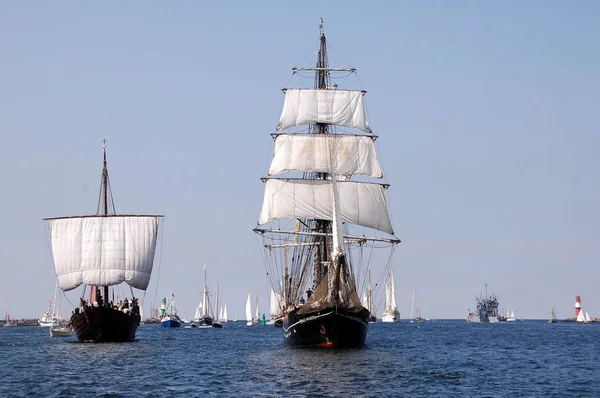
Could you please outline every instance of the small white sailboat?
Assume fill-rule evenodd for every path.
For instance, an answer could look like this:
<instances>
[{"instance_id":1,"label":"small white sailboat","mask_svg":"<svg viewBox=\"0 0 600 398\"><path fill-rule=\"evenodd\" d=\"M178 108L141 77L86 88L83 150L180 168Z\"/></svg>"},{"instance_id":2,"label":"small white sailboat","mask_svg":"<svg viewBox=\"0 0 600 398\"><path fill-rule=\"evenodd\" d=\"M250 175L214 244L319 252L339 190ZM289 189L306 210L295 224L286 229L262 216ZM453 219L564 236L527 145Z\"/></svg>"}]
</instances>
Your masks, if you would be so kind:
<instances>
[{"instance_id":1,"label":"small white sailboat","mask_svg":"<svg viewBox=\"0 0 600 398\"><path fill-rule=\"evenodd\" d=\"M228 322L227 305L225 302L223 310L223 315L221 321L222 323L226 323Z\"/></svg>"},{"instance_id":2,"label":"small white sailboat","mask_svg":"<svg viewBox=\"0 0 600 398\"><path fill-rule=\"evenodd\" d=\"M234 316L233 322L237 322L238 321L238 317L237 310L236 308L235 318Z\"/></svg>"},{"instance_id":3,"label":"small white sailboat","mask_svg":"<svg viewBox=\"0 0 600 398\"><path fill-rule=\"evenodd\" d=\"M516 321L516 318L514 312L512 308L512 306L510 306L508 312L506 321L509 322Z\"/></svg>"},{"instance_id":4,"label":"small white sailboat","mask_svg":"<svg viewBox=\"0 0 600 398\"><path fill-rule=\"evenodd\" d=\"M587 311L585 313L585 322L588 323L592 322L590 317Z\"/></svg>"},{"instance_id":5,"label":"small white sailboat","mask_svg":"<svg viewBox=\"0 0 600 398\"><path fill-rule=\"evenodd\" d=\"M261 317L259 309L259 303L258 294L256 297L256 305L255 318L254 316L253 321L256 325L257 324L261 323Z\"/></svg>"},{"instance_id":6,"label":"small white sailboat","mask_svg":"<svg viewBox=\"0 0 600 398\"><path fill-rule=\"evenodd\" d=\"M551 316L549 320L549 323L557 323L557 316L555 311L554 306L552 307Z\"/></svg>"},{"instance_id":7,"label":"small white sailboat","mask_svg":"<svg viewBox=\"0 0 600 398\"><path fill-rule=\"evenodd\" d=\"M199 322L200 318L202 317L203 309L202 300L198 305L195 312L193 320L195 322Z\"/></svg>"},{"instance_id":8,"label":"small white sailboat","mask_svg":"<svg viewBox=\"0 0 600 398\"><path fill-rule=\"evenodd\" d=\"M583 310L580 310L576 319L577 322L580 323L584 323L586 322L585 315Z\"/></svg>"},{"instance_id":9,"label":"small white sailboat","mask_svg":"<svg viewBox=\"0 0 600 398\"><path fill-rule=\"evenodd\" d=\"M253 326L252 312L251 305L251 293L249 293L248 298L246 304L246 317L247 321L246 325L249 326Z\"/></svg>"},{"instance_id":10,"label":"small white sailboat","mask_svg":"<svg viewBox=\"0 0 600 398\"><path fill-rule=\"evenodd\" d=\"M388 269L388 275L385 284L385 290L386 308L382 315L382 322L396 322L400 317L397 307L395 296L395 288L393 274L393 269L391 263Z\"/></svg>"},{"instance_id":11,"label":"small white sailboat","mask_svg":"<svg viewBox=\"0 0 600 398\"><path fill-rule=\"evenodd\" d=\"M49 332L51 337L67 337L71 336L72 330L71 325L67 326L64 325L60 326L60 298L59 293L55 295L52 311L54 315L55 313L57 323L56 325L52 325ZM57 287L58 290L58 284Z\"/></svg>"},{"instance_id":12,"label":"small white sailboat","mask_svg":"<svg viewBox=\"0 0 600 398\"><path fill-rule=\"evenodd\" d=\"M417 290L413 289L412 301L411 306L410 323L419 323L425 320L421 317L419 308L415 306L415 299L416 291Z\"/></svg>"},{"instance_id":13,"label":"small white sailboat","mask_svg":"<svg viewBox=\"0 0 600 398\"><path fill-rule=\"evenodd\" d=\"M39 325L43 327L59 327L59 319L58 314L55 309L56 302L59 292L58 280L55 287L54 297L53 300L48 302L48 307L47 309L38 321Z\"/></svg>"}]
</instances>

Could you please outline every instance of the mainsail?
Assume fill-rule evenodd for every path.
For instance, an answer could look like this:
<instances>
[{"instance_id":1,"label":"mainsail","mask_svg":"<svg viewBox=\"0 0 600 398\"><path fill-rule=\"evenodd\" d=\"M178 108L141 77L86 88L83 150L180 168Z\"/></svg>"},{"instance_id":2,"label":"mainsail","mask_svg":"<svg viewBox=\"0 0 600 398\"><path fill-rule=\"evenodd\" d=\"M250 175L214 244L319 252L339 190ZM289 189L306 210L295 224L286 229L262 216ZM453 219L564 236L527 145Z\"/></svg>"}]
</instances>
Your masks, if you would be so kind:
<instances>
[{"instance_id":1,"label":"mainsail","mask_svg":"<svg viewBox=\"0 0 600 398\"><path fill-rule=\"evenodd\" d=\"M260 225L279 219L309 218L333 221L333 182L325 180L279 179L267 179L265 186L265 191L262 211L258 223ZM338 185L340 198L340 207L339 214L343 222L355 224L393 234L392 226L389 218L385 195L385 186L380 184L349 181L340 181Z\"/></svg>"},{"instance_id":2,"label":"mainsail","mask_svg":"<svg viewBox=\"0 0 600 398\"><path fill-rule=\"evenodd\" d=\"M109 216L88 216L47 219L50 230L53 257L60 288L66 291L71 290L82 284L98 286L110 286L125 282L138 289L145 290L149 283L153 265L158 232L159 216L107 215Z\"/></svg>"}]
</instances>

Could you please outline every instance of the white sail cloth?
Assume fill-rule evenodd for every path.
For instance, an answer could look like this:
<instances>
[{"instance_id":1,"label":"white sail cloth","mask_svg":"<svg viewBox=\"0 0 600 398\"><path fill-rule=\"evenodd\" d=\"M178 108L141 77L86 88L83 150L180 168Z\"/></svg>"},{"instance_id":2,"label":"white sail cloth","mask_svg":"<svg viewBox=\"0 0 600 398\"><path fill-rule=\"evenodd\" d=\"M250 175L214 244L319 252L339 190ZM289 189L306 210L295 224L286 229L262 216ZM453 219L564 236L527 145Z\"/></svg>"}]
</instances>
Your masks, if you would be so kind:
<instances>
[{"instance_id":1,"label":"white sail cloth","mask_svg":"<svg viewBox=\"0 0 600 398\"><path fill-rule=\"evenodd\" d=\"M368 307L369 307L368 302L367 293L365 292L363 292L363 297L361 301L362 306L370 310Z\"/></svg>"},{"instance_id":2,"label":"white sail cloth","mask_svg":"<svg viewBox=\"0 0 600 398\"><path fill-rule=\"evenodd\" d=\"M245 310L246 314L246 318L248 322L251 322L252 320L251 301L251 295L249 292L248 298L246 304L246 308Z\"/></svg>"},{"instance_id":3,"label":"white sail cloth","mask_svg":"<svg viewBox=\"0 0 600 398\"><path fill-rule=\"evenodd\" d=\"M283 299L282 295L276 292L272 289L271 288L270 303L270 313L271 317L275 317L280 316L283 312Z\"/></svg>"},{"instance_id":4,"label":"white sail cloth","mask_svg":"<svg viewBox=\"0 0 600 398\"><path fill-rule=\"evenodd\" d=\"M60 287L66 291L71 290L83 283L88 285L103 286L115 285L124 282L135 288L145 290L149 283L153 265L159 223L158 216L94 216L66 218L47 219L50 229L53 257Z\"/></svg>"},{"instance_id":5,"label":"white sail cloth","mask_svg":"<svg viewBox=\"0 0 600 398\"><path fill-rule=\"evenodd\" d=\"M396 311L397 307L395 296L395 290L393 274L391 267L390 267L387 280L385 286L386 310L386 312L392 312Z\"/></svg>"},{"instance_id":6,"label":"white sail cloth","mask_svg":"<svg viewBox=\"0 0 600 398\"><path fill-rule=\"evenodd\" d=\"M322 180L277 179L268 179L265 184L265 191L263 204L258 224L261 225L273 220L282 219L307 218L326 220L332 220L333 216L332 181ZM379 184L349 181L339 181L337 185L339 190L340 202L340 214L343 222L355 224L379 230L393 235L393 229L389 217L385 194L385 187Z\"/></svg>"},{"instance_id":7,"label":"white sail cloth","mask_svg":"<svg viewBox=\"0 0 600 398\"><path fill-rule=\"evenodd\" d=\"M383 174L378 161L373 137L356 135L328 135L306 134L281 134L276 137L275 142L274 154L268 175L273 175L289 171L300 172L320 172L341 174L345 175L354 174L367 176L375 178L382 178Z\"/></svg>"},{"instance_id":8,"label":"white sail cloth","mask_svg":"<svg viewBox=\"0 0 600 398\"><path fill-rule=\"evenodd\" d=\"M277 130L288 128L293 126L316 123L332 124L361 130L365 132L371 132L365 113L363 96L364 92L356 90L292 89L286 89L283 109L278 125Z\"/></svg>"}]
</instances>

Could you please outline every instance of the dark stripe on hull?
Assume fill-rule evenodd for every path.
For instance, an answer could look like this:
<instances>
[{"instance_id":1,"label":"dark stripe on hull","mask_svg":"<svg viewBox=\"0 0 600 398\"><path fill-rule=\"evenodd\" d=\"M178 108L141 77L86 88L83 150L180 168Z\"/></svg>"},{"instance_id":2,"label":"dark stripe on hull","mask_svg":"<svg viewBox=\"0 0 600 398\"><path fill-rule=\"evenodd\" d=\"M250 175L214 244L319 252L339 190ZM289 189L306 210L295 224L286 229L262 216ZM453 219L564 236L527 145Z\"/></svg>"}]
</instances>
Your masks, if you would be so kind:
<instances>
[{"instance_id":1,"label":"dark stripe on hull","mask_svg":"<svg viewBox=\"0 0 600 398\"><path fill-rule=\"evenodd\" d=\"M135 314L125 313L116 309L101 307L86 307L84 311L72 315L71 319L71 323L80 341L103 342L121 342L134 340L136 330L140 323L140 318L139 314Z\"/></svg>"},{"instance_id":2,"label":"dark stripe on hull","mask_svg":"<svg viewBox=\"0 0 600 398\"><path fill-rule=\"evenodd\" d=\"M323 347L356 348L364 345L368 329L368 322L369 312L365 309L357 313L338 309L336 313L335 308L327 308L315 313L305 314L298 316L296 310L290 312L283 322L284 338L286 343L292 346Z\"/></svg>"}]
</instances>

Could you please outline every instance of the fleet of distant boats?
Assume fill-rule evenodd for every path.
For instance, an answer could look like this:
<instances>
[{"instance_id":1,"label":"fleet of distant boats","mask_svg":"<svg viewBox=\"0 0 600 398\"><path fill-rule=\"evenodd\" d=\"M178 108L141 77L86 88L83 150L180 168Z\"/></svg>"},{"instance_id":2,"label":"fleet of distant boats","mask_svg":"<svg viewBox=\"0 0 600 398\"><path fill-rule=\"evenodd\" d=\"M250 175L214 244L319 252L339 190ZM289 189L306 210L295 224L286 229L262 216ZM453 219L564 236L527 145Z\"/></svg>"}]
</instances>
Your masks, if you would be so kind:
<instances>
[{"instance_id":1,"label":"fleet of distant boats","mask_svg":"<svg viewBox=\"0 0 600 398\"><path fill-rule=\"evenodd\" d=\"M498 310L499 302L495 294L488 295L487 290L487 283L485 286L485 296L481 294L476 298L476 306L474 311L469 310L466 320L467 322L482 323L515 322L517 319L511 305L505 314L500 314ZM600 322L600 319L592 319L587 312L582 309L580 296L576 296L575 305L575 317L565 319L564 322L572 322L583 323ZM558 319L553 305L548 323L557 323Z\"/></svg>"}]
</instances>

